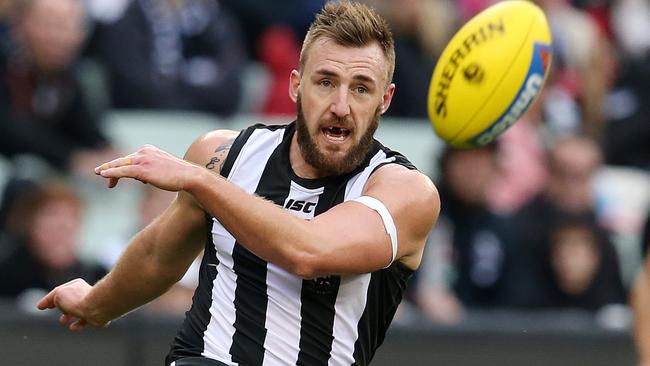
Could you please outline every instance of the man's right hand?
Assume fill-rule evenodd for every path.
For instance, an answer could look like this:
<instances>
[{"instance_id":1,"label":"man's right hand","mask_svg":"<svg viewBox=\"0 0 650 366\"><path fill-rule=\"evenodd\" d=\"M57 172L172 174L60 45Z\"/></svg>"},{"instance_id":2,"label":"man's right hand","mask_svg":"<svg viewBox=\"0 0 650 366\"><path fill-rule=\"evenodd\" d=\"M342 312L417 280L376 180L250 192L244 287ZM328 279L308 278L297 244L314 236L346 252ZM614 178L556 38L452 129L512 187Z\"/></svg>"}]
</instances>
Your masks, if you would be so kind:
<instances>
[{"instance_id":1,"label":"man's right hand","mask_svg":"<svg viewBox=\"0 0 650 366\"><path fill-rule=\"evenodd\" d=\"M104 327L108 325L110 321L91 319L84 309L84 302L86 297L92 288L87 282L82 279L75 279L55 288L51 291L38 302L37 307L41 310L58 308L62 314L59 319L60 323L65 325L72 321L69 327L71 331L76 331L84 329L88 325L99 327Z\"/></svg>"}]
</instances>

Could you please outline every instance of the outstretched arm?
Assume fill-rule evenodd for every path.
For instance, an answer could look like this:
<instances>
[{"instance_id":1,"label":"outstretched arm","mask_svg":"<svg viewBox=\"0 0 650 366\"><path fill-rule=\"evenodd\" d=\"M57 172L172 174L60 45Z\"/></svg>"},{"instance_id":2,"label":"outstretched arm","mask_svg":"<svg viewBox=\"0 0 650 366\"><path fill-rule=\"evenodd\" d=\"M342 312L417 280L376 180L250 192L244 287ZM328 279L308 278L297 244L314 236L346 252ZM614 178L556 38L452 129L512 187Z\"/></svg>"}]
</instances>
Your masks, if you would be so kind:
<instances>
[{"instance_id":1,"label":"outstretched arm","mask_svg":"<svg viewBox=\"0 0 650 366\"><path fill-rule=\"evenodd\" d=\"M60 320L64 324L75 320L69 327L73 330L83 329L87 324L95 326L103 326L112 320L144 304L163 294L181 278L193 260L203 247L207 231L205 212L190 194L181 191L175 200L165 212L151 224L134 236L121 258L111 272L103 279L93 286L80 279L73 280L54 289L39 302L38 309L44 309L57 307L63 314ZM197 141L204 141L201 149L191 148L185 158L206 166L200 169L211 175L218 171L222 165L214 162L223 160L228 151L213 147L227 143L233 134L229 132L208 134ZM211 154L212 158L205 160L200 159ZM213 151L202 151L210 146ZM200 157L196 154L201 151Z\"/></svg>"},{"instance_id":2,"label":"outstretched arm","mask_svg":"<svg viewBox=\"0 0 650 366\"><path fill-rule=\"evenodd\" d=\"M328 274L365 273L379 269L389 264L392 254L390 239L379 214L375 211L358 202L345 202L308 221L295 217L278 206L259 197L248 194L221 177L210 174L200 167L177 158L152 146L147 146L136 153L105 164L97 169L97 173L112 180L128 177L148 182L166 190L183 190L192 194L205 210L214 216L248 249L260 257L302 277L315 277ZM418 268L426 237L439 212L439 200L437 192L429 179L420 173L395 165L387 165L377 170L366 185L363 194L374 197L384 204L394 220L399 244L396 258L410 268Z\"/></svg>"},{"instance_id":3,"label":"outstretched arm","mask_svg":"<svg viewBox=\"0 0 650 366\"><path fill-rule=\"evenodd\" d=\"M66 323L76 317L80 320L71 325L72 330L81 329L87 323L96 326L104 326L110 321L148 302L161 295L180 279L200 250L205 237L205 220L202 210L193 202L193 198L188 193L180 193L176 200L162 215L133 238L117 264L107 276L92 287L80 279L73 280L54 289L39 302L38 307L42 309L58 307L62 312L61 322Z\"/></svg>"}]
</instances>

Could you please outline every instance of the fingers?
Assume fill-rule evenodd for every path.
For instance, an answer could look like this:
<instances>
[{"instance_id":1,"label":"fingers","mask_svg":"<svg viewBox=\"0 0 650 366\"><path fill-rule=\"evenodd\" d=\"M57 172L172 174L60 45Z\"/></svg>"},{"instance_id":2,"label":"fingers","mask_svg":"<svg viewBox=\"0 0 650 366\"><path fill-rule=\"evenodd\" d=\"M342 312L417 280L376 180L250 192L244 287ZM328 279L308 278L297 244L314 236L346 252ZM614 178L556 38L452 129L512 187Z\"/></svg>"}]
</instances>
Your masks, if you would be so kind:
<instances>
[{"instance_id":1,"label":"fingers","mask_svg":"<svg viewBox=\"0 0 650 366\"><path fill-rule=\"evenodd\" d=\"M66 314L62 314L59 318L59 323L63 325L67 324L68 323L72 320L74 319L74 317L70 315Z\"/></svg>"},{"instance_id":2,"label":"fingers","mask_svg":"<svg viewBox=\"0 0 650 366\"><path fill-rule=\"evenodd\" d=\"M104 177L109 177L108 184L108 188L113 188L118 184L119 177L113 177L107 176L103 173L109 169L126 166L131 166L134 162L134 157L132 154L124 157L118 158L111 161L103 164L99 166L94 169L96 175L100 175Z\"/></svg>"},{"instance_id":3,"label":"fingers","mask_svg":"<svg viewBox=\"0 0 650 366\"><path fill-rule=\"evenodd\" d=\"M77 278L60 285L54 288L37 303L37 308L41 310L50 309L57 307L56 300L56 296L59 289L70 285L82 280Z\"/></svg>"},{"instance_id":4,"label":"fingers","mask_svg":"<svg viewBox=\"0 0 650 366\"><path fill-rule=\"evenodd\" d=\"M61 325L70 324L68 328L72 331L78 331L86 328L89 324L79 306L92 287L83 279L77 278L61 285L52 290L38 302L37 307L42 310L46 309L57 308L62 312L58 320Z\"/></svg>"},{"instance_id":5,"label":"fingers","mask_svg":"<svg viewBox=\"0 0 650 366\"><path fill-rule=\"evenodd\" d=\"M135 157L132 153L131 155L124 156L105 163L95 168L94 170L97 175L101 175L102 172L112 168L116 168L133 165L135 162Z\"/></svg>"},{"instance_id":6,"label":"fingers","mask_svg":"<svg viewBox=\"0 0 650 366\"><path fill-rule=\"evenodd\" d=\"M136 179L141 180L140 177L142 169L141 167L134 165L124 165L124 166L109 168L100 172L100 175L105 178L109 178L109 187L114 187L119 179L124 177L128 178L132 178Z\"/></svg>"},{"instance_id":7,"label":"fingers","mask_svg":"<svg viewBox=\"0 0 650 366\"><path fill-rule=\"evenodd\" d=\"M117 184L119 180L119 178L109 178L108 184L108 188L114 188Z\"/></svg>"},{"instance_id":8,"label":"fingers","mask_svg":"<svg viewBox=\"0 0 650 366\"><path fill-rule=\"evenodd\" d=\"M85 329L88 324L86 320L82 319L79 319L73 323L69 326L69 329L72 331L79 331Z\"/></svg>"},{"instance_id":9,"label":"fingers","mask_svg":"<svg viewBox=\"0 0 650 366\"><path fill-rule=\"evenodd\" d=\"M88 323L85 319L77 319L77 320L73 322L69 325L69 329L72 331L79 331L87 327ZM70 322L75 319L75 317L65 314L64 314L60 316L59 321L62 325L64 325Z\"/></svg>"},{"instance_id":10,"label":"fingers","mask_svg":"<svg viewBox=\"0 0 650 366\"><path fill-rule=\"evenodd\" d=\"M137 151L136 153L115 159L109 162L103 164L95 168L95 172L96 174L108 179L108 188L112 188L116 186L120 178L124 177L137 179L144 183L148 183L141 178L141 168L139 164L142 159L139 156ZM145 146L145 148L152 148L149 146Z\"/></svg>"},{"instance_id":11,"label":"fingers","mask_svg":"<svg viewBox=\"0 0 650 366\"><path fill-rule=\"evenodd\" d=\"M54 299L56 288L51 291L45 296L37 303L37 308L40 310L51 309L55 307L54 300Z\"/></svg>"}]
</instances>

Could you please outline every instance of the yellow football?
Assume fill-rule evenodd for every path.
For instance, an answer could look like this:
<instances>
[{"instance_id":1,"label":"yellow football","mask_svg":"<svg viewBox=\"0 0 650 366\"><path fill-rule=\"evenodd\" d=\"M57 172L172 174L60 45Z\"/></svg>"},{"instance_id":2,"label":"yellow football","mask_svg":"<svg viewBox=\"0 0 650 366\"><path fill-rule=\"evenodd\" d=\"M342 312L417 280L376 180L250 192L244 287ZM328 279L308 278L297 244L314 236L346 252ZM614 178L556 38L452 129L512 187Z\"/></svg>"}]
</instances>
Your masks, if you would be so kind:
<instances>
[{"instance_id":1,"label":"yellow football","mask_svg":"<svg viewBox=\"0 0 650 366\"><path fill-rule=\"evenodd\" d=\"M543 87L552 57L551 33L544 12L533 3L522 0L509 0L492 5L469 20L452 38L438 60L431 80L428 97L428 114L437 134L450 145L467 148L485 145L493 140L516 122L532 103Z\"/></svg>"}]
</instances>

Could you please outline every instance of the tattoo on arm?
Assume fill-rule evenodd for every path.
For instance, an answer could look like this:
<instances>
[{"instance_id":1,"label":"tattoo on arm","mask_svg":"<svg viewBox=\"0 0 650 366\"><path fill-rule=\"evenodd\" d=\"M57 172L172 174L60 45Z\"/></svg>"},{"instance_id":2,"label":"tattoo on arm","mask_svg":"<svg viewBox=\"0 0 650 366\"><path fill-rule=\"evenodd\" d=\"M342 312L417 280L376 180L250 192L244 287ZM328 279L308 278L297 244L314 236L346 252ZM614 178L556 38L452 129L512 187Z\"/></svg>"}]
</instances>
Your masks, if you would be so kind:
<instances>
[{"instance_id":1,"label":"tattoo on arm","mask_svg":"<svg viewBox=\"0 0 650 366\"><path fill-rule=\"evenodd\" d=\"M234 138L229 140L225 143L216 148L215 152L215 156L213 156L205 166L207 169L214 170L220 172L222 166L228 154L234 140Z\"/></svg>"}]
</instances>

